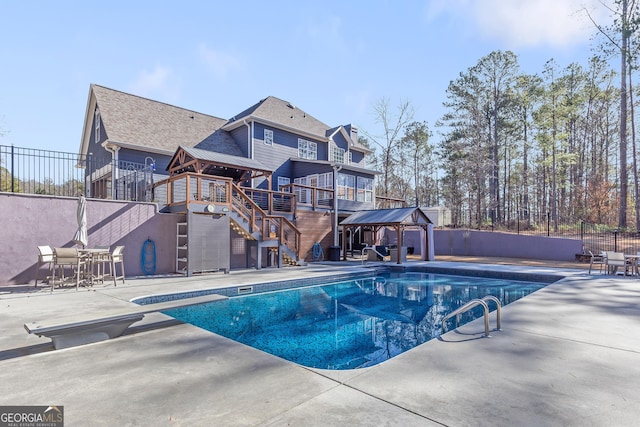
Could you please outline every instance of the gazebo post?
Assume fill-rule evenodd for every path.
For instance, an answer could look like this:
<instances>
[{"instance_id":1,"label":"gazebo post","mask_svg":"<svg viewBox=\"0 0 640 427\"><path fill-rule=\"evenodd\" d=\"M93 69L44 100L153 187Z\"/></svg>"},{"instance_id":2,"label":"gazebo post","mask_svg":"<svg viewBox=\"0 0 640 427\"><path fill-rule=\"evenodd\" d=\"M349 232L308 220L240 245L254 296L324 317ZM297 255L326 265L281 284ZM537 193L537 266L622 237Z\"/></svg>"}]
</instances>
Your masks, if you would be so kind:
<instances>
[{"instance_id":1,"label":"gazebo post","mask_svg":"<svg viewBox=\"0 0 640 427\"><path fill-rule=\"evenodd\" d=\"M351 228L347 226L343 226L343 230L342 249L342 260L345 261L346 261L346 241L347 231Z\"/></svg>"},{"instance_id":2,"label":"gazebo post","mask_svg":"<svg viewBox=\"0 0 640 427\"><path fill-rule=\"evenodd\" d=\"M397 264L402 264L402 254L401 252L403 244L402 231L402 225L398 225L396 226L397 238L397 242L398 242L396 251L397 255Z\"/></svg>"}]
</instances>

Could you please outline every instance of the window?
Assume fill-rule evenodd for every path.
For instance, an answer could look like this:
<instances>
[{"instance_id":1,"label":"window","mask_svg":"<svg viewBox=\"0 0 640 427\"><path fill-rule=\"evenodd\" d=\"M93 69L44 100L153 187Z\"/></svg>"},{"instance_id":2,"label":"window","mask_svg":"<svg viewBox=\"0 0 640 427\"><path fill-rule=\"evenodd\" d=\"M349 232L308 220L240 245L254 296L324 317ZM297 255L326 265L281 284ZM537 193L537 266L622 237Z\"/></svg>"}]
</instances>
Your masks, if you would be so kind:
<instances>
[{"instance_id":1,"label":"window","mask_svg":"<svg viewBox=\"0 0 640 427\"><path fill-rule=\"evenodd\" d=\"M333 189L333 172L327 172L329 173L319 174L318 176L317 183L317 187L322 189L331 190ZM327 200L332 199L333 196L331 192L327 191L322 191L322 190L318 192L318 200Z\"/></svg>"},{"instance_id":2,"label":"window","mask_svg":"<svg viewBox=\"0 0 640 427\"><path fill-rule=\"evenodd\" d=\"M95 139L95 143L100 143L101 137L101 122L99 109L96 107L94 116L95 120L94 129L95 129L95 133L94 137Z\"/></svg>"},{"instance_id":3,"label":"window","mask_svg":"<svg viewBox=\"0 0 640 427\"><path fill-rule=\"evenodd\" d=\"M295 193L297 198L297 202L306 204L311 202L311 191L312 190L296 186L295 189ZM294 183L306 186L308 185L308 181L307 177L302 177L300 178L295 178Z\"/></svg>"},{"instance_id":4,"label":"window","mask_svg":"<svg viewBox=\"0 0 640 427\"><path fill-rule=\"evenodd\" d=\"M345 150L341 148L334 145L331 148L331 152L332 156L331 160L334 162L339 163L345 163Z\"/></svg>"},{"instance_id":5,"label":"window","mask_svg":"<svg viewBox=\"0 0 640 427\"><path fill-rule=\"evenodd\" d=\"M340 199L351 200L355 200L355 186L356 176L338 173L337 182L337 198Z\"/></svg>"},{"instance_id":6,"label":"window","mask_svg":"<svg viewBox=\"0 0 640 427\"><path fill-rule=\"evenodd\" d=\"M367 203L373 202L373 179L369 178L359 177L357 179L357 201L362 202L369 202Z\"/></svg>"},{"instance_id":7,"label":"window","mask_svg":"<svg viewBox=\"0 0 640 427\"><path fill-rule=\"evenodd\" d=\"M295 189L295 193L300 203L311 203L313 199L312 192L315 191L315 200L320 203L324 200L330 200L332 196L331 192L327 190L332 190L333 186L333 175L332 171L327 173L310 175L303 177L294 179L294 183L315 188L316 189L296 187Z\"/></svg>"},{"instance_id":8,"label":"window","mask_svg":"<svg viewBox=\"0 0 640 427\"><path fill-rule=\"evenodd\" d=\"M264 144L267 145L273 145L273 131L268 129L264 129Z\"/></svg>"},{"instance_id":9,"label":"window","mask_svg":"<svg viewBox=\"0 0 640 427\"><path fill-rule=\"evenodd\" d=\"M298 157L304 159L317 160L317 143L313 142L302 139L298 139Z\"/></svg>"},{"instance_id":10,"label":"window","mask_svg":"<svg viewBox=\"0 0 640 427\"><path fill-rule=\"evenodd\" d=\"M291 192L291 188L289 187L283 189L282 186L290 184L290 178L286 177L282 177L280 176L279 175L277 184L278 186L278 191L283 192Z\"/></svg>"}]
</instances>

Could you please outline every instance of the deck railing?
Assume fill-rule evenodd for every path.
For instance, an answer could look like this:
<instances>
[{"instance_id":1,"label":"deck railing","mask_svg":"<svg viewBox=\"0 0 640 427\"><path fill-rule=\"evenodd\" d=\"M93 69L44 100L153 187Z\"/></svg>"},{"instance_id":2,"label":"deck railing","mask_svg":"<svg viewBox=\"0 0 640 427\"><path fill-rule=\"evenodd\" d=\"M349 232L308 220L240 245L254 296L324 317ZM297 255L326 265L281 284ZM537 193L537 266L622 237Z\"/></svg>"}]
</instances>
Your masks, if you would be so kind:
<instances>
[{"instance_id":1,"label":"deck railing","mask_svg":"<svg viewBox=\"0 0 640 427\"><path fill-rule=\"evenodd\" d=\"M171 207L180 206L189 211L192 205L214 205L216 209L220 209L234 212L246 222L249 233L258 233L260 240L266 240L277 239L297 254L300 247L300 232L292 222L282 215L295 213L295 195L290 193L254 189L241 187L233 183L232 179L189 172L172 176L155 184L154 193L159 203Z\"/></svg>"},{"instance_id":2,"label":"deck railing","mask_svg":"<svg viewBox=\"0 0 640 427\"><path fill-rule=\"evenodd\" d=\"M185 205L198 204L206 205L210 204L231 206L232 201L231 197L232 193L231 186L233 182L231 178L206 175L190 172L185 172L165 179L155 184L154 191L156 199L161 205L172 206ZM296 204L295 195L290 193L242 187L238 187L253 203L268 214L290 214L295 215Z\"/></svg>"},{"instance_id":3,"label":"deck railing","mask_svg":"<svg viewBox=\"0 0 640 427\"><path fill-rule=\"evenodd\" d=\"M308 207L314 210L321 209L333 209L333 203L334 191L331 189L320 188L311 186L293 183L295 184L288 184L281 187L284 192L295 194L296 198L296 204L301 207Z\"/></svg>"},{"instance_id":4,"label":"deck railing","mask_svg":"<svg viewBox=\"0 0 640 427\"><path fill-rule=\"evenodd\" d=\"M122 161L112 162L102 160L91 154L85 155L73 153L0 145L0 191L16 193L75 197L83 193L86 197L149 202L154 198L152 190L153 184L159 175L155 174L154 160L150 156L142 163Z\"/></svg>"},{"instance_id":5,"label":"deck railing","mask_svg":"<svg viewBox=\"0 0 640 427\"><path fill-rule=\"evenodd\" d=\"M288 247L298 256L299 253L301 234L295 225L284 216L269 214L258 205L243 187L232 184L231 191L232 211L238 214L249 224L250 232L258 232L261 236L261 240L271 240L276 239Z\"/></svg>"},{"instance_id":6,"label":"deck railing","mask_svg":"<svg viewBox=\"0 0 640 427\"><path fill-rule=\"evenodd\" d=\"M375 209L386 209L403 208L407 207L407 202L403 199L393 198L380 196L376 196L375 201Z\"/></svg>"}]
</instances>

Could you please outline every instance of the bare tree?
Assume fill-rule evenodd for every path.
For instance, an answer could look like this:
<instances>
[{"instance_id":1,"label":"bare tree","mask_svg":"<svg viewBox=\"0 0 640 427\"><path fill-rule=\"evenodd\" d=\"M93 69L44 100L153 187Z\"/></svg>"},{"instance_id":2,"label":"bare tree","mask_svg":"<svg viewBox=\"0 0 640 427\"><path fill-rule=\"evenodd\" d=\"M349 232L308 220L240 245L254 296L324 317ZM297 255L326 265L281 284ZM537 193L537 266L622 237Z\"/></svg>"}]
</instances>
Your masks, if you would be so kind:
<instances>
[{"instance_id":1,"label":"bare tree","mask_svg":"<svg viewBox=\"0 0 640 427\"><path fill-rule=\"evenodd\" d=\"M407 124L413 120L414 114L414 109L411 103L406 100L401 101L397 108L397 112L392 112L390 102L387 98L383 98L373 105L374 114L376 123L381 125L383 129L382 135L376 135L365 130L363 132L368 140L380 148L379 163L383 170L383 183L382 188L384 197L390 197L389 193L395 158L394 153L401 139L401 132Z\"/></svg>"}]
</instances>

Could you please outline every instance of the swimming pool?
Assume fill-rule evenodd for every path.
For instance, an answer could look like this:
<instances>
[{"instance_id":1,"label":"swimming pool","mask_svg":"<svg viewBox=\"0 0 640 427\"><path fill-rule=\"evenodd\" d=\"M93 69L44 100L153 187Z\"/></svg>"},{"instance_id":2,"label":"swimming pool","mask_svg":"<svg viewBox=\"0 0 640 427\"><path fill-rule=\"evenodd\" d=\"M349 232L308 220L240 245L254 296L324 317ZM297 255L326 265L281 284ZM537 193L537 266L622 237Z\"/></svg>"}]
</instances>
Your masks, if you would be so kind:
<instances>
[{"instance_id":1,"label":"swimming pool","mask_svg":"<svg viewBox=\"0 0 640 427\"><path fill-rule=\"evenodd\" d=\"M450 275L421 272L386 272L327 283L232 297L225 301L170 310L167 315L272 354L308 367L339 370L361 368L378 364L440 335L443 317L472 299L492 294L505 305L544 287L547 283L516 280ZM483 310L479 307L461 315L460 324L466 323L482 315Z\"/></svg>"}]
</instances>

